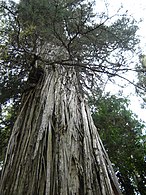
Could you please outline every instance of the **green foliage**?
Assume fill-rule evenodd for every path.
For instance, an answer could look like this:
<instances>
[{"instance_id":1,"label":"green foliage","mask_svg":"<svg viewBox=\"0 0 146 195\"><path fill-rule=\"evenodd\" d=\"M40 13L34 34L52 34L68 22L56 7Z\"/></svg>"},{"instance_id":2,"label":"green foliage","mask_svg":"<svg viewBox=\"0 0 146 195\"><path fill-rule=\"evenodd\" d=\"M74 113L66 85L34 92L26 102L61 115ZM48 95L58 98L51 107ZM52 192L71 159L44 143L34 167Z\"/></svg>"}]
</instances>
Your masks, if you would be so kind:
<instances>
[{"instance_id":1,"label":"green foliage","mask_svg":"<svg viewBox=\"0 0 146 195\"><path fill-rule=\"evenodd\" d=\"M19 4L15 4L12 0L8 4L3 0L0 7L0 62L0 103L2 104L1 121L7 121L7 117L3 117L4 108L10 99L14 106L14 111L16 111L20 101L21 96L25 90L29 88L29 76L32 75L32 70L37 63L43 69L46 67L51 70L57 65L62 65L66 68L74 66L78 74L79 83L85 91L95 88L110 78L118 75L127 71L129 67L126 63L125 53L131 51L132 53L139 41L136 36L136 32L138 28L136 21L125 16L120 17L117 21L111 23L108 16L102 14L98 15L94 14L93 11L94 2L90 2L82 0L21 0ZM10 130L10 125L8 125L8 132L6 132L6 126L1 125L2 130L1 134L5 141ZM115 127L112 137L116 137L116 133L119 127ZM127 129L131 122L124 124ZM96 16L100 18L101 22L97 22ZM107 26L106 22L110 22ZM114 120L120 120L118 118Z\"/></svg>"},{"instance_id":2,"label":"green foliage","mask_svg":"<svg viewBox=\"0 0 146 195\"><path fill-rule=\"evenodd\" d=\"M53 0L48 1L46 0L26 0L21 0L18 5L11 1L8 4L3 1L0 8L0 21L1 30L0 39L1 43L0 50L0 74L1 78L0 83L0 102L5 102L10 98L15 98L24 91L27 79L29 74L32 69L32 63L34 60L34 56L38 56L37 61L42 65L46 64L51 67L55 64L61 64L65 66L76 66L80 75L80 81L84 87L87 87L84 79L88 79L88 86L89 84L91 89L94 83L104 82L105 76L110 77L117 76L118 72L123 72L123 67L127 67L124 52L131 50L132 52L138 41L136 34L138 28L135 20L128 18L124 15L116 21L110 25L106 25L106 21L111 20L105 15L101 14L102 18L102 22L97 24L93 10L94 2L88 2L81 0L74 1L68 0L57 1ZM43 49L49 44L47 51Z\"/></svg>"},{"instance_id":3,"label":"green foliage","mask_svg":"<svg viewBox=\"0 0 146 195\"><path fill-rule=\"evenodd\" d=\"M123 194L132 195L135 191L139 191L143 195L145 194L146 179L146 163L145 159L146 149L145 136L142 134L142 130L146 127L143 123L137 119L137 116L133 114L131 110L128 109L129 101L126 99L112 95L108 94L103 97L99 97L91 98L90 100L93 116L94 121L106 149L113 164L118 177L121 184L121 188L123 189Z\"/></svg>"},{"instance_id":4,"label":"green foliage","mask_svg":"<svg viewBox=\"0 0 146 195\"><path fill-rule=\"evenodd\" d=\"M137 27L136 22L134 19L131 19L126 17L122 17L122 18L117 20L110 28L111 28L111 32L114 32L114 36L115 34L117 38L117 41L120 47L125 50L132 50L134 45L140 41L135 37L135 35L138 29L138 25ZM130 38L130 42L129 40Z\"/></svg>"},{"instance_id":5,"label":"green foliage","mask_svg":"<svg viewBox=\"0 0 146 195\"><path fill-rule=\"evenodd\" d=\"M143 99L143 105L141 106L145 107L146 105L146 98L145 93L146 95L145 91L146 92L145 88L146 90L146 56L143 54L142 53L139 57L139 63L138 63L136 68L137 70L137 78L138 76L137 86L138 86L136 90L137 94Z\"/></svg>"},{"instance_id":6,"label":"green foliage","mask_svg":"<svg viewBox=\"0 0 146 195\"><path fill-rule=\"evenodd\" d=\"M8 142L14 122L16 119L16 117L18 110L16 111L16 107L18 109L18 104L17 107L15 103L15 107L13 104L9 104L9 105L2 106L1 110L0 111L0 163L4 161L5 154Z\"/></svg>"}]
</instances>

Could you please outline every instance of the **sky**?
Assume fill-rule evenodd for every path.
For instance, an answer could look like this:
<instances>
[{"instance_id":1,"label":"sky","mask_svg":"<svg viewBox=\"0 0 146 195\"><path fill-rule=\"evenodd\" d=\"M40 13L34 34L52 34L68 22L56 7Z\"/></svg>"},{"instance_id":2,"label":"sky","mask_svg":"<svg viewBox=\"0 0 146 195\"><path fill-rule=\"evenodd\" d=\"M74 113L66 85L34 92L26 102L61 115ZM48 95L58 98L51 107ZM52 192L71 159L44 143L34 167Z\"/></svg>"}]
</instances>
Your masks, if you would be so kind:
<instances>
[{"instance_id":1,"label":"sky","mask_svg":"<svg viewBox=\"0 0 146 195\"><path fill-rule=\"evenodd\" d=\"M142 36L141 37L141 46L142 46L144 51L146 52L146 0L96 0L97 7L99 3L100 7L101 11L103 10L107 11L106 7L105 9L105 4L109 5L108 6L108 11L111 16L112 15L117 12L118 8L119 9L122 5L123 7L120 12L121 13L127 11L128 15L129 15L133 16L138 22L141 18L142 20L143 21L139 23L139 26L138 35Z\"/></svg>"},{"instance_id":2,"label":"sky","mask_svg":"<svg viewBox=\"0 0 146 195\"><path fill-rule=\"evenodd\" d=\"M139 34L142 36L145 43L143 43L143 47L145 46L146 48L146 13L145 15L146 9L146 0L96 0L97 7L99 3L99 6L101 11L105 10L105 4L109 5L108 6L108 11L109 11L111 15L117 11L121 6L122 4L123 6L123 12L127 10L129 14L133 15L134 18L138 20L140 19L144 19L143 20L139 26L140 26ZM18 0L13 0L18 3L20 1ZM145 50L146 52L146 49Z\"/></svg>"},{"instance_id":3,"label":"sky","mask_svg":"<svg viewBox=\"0 0 146 195\"><path fill-rule=\"evenodd\" d=\"M138 21L142 20L139 24L139 29L137 33L140 37L140 47L141 47L144 54L146 54L146 0L103 0L96 0L96 4L99 10L100 7L101 11L103 11L103 10L111 15L115 14L117 11L121 6L123 7L120 11L120 13L125 13L127 10L127 14L132 16L132 17ZM124 95L129 97L131 101L130 107L129 107L134 113L138 115L139 119L141 119L146 122L146 109L141 109L142 99L135 96L135 90L134 86L130 85L125 89L123 89ZM110 91L114 93L114 90L116 93L115 87L116 86L110 86ZM105 5L107 5L108 9L107 9ZM99 4L100 6L97 5Z\"/></svg>"},{"instance_id":4,"label":"sky","mask_svg":"<svg viewBox=\"0 0 146 195\"><path fill-rule=\"evenodd\" d=\"M140 37L141 42L140 45L144 53L146 54L146 12L146 0L96 0L96 4L98 11L107 12L111 15L114 15L121 6L123 7L120 11L121 14L126 12L127 11L128 15L130 15L134 17L137 21L140 21L142 18L142 22L139 23L139 27L138 34ZM131 87L124 90L124 95L127 96L131 93L133 93L133 95L130 96L131 104L130 109L138 115L140 119L146 121L146 109L141 109L141 105L142 101L143 100L139 99L134 95L135 90L133 86L129 86ZM115 91L115 86L111 87L110 91ZM15 0L15 2L19 2L19 0ZM107 6L107 7L105 6L106 4Z\"/></svg>"}]
</instances>

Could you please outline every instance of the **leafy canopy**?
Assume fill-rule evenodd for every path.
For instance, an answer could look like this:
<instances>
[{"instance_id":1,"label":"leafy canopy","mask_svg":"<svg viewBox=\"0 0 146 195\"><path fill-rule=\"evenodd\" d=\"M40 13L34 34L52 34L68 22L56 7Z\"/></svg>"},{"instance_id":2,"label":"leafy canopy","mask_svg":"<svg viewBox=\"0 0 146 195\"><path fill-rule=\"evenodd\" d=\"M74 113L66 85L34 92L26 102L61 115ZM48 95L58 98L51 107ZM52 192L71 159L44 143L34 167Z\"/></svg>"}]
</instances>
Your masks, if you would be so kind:
<instances>
[{"instance_id":1,"label":"leafy canopy","mask_svg":"<svg viewBox=\"0 0 146 195\"><path fill-rule=\"evenodd\" d=\"M105 82L105 78L109 79L119 75L125 72L129 69L129 64L126 64L125 52L134 51L135 46L139 41L136 36L136 32L138 28L135 20L129 18L124 15L109 25L105 23L112 19L105 15L96 15L101 17L101 22L97 22L96 17L93 11L94 2L90 2L82 0L73 1L69 0L40 0L21 0L18 5L11 1L7 4L3 1L1 5L0 20L1 30L0 39L1 43L0 50L0 63L1 67L0 72L1 79L0 84L1 95L0 96L0 102L6 102L11 97L15 98L18 94L22 92L30 71L31 71L34 60L37 60L42 67L47 66L51 68L53 65L74 66L78 71L80 75L80 81L85 88L89 87L91 88L101 82ZM88 79L88 83L84 81Z\"/></svg>"},{"instance_id":2,"label":"leafy canopy","mask_svg":"<svg viewBox=\"0 0 146 195\"><path fill-rule=\"evenodd\" d=\"M111 79L125 73L129 68L129 64L126 63L126 52L134 52L134 48L139 41L136 36L136 32L138 28L135 20L127 17L124 15L120 17L114 22L110 22L111 18L109 16L93 12L94 2L90 1L78 0L21 0L19 4L9 1L9 4L2 0L0 7L0 75L0 111L1 129L6 129L6 125L7 117L4 116L5 107L9 106L8 102L12 103L15 115L23 92L29 90L31 84L29 79L36 62L43 70L47 67L50 71L56 66L62 66L66 68L72 67L74 66L78 75L80 85L84 91L92 91L98 86L102 86L106 79ZM11 124L13 124L13 114L10 114Z\"/></svg>"},{"instance_id":3,"label":"leafy canopy","mask_svg":"<svg viewBox=\"0 0 146 195\"><path fill-rule=\"evenodd\" d=\"M146 126L142 122L138 120L136 115L133 114L131 110L128 109L129 101L126 99L121 97L117 97L114 95L107 94L103 97L99 97L99 91L98 95L93 98L91 96L90 102L93 118L96 126L106 149L113 164L121 185L122 191L123 189L123 194L129 194L134 195L136 191L142 193L140 194L145 194L145 190L146 182L145 178L146 176L146 163L145 159L146 147L145 136L142 132Z\"/></svg>"}]
</instances>

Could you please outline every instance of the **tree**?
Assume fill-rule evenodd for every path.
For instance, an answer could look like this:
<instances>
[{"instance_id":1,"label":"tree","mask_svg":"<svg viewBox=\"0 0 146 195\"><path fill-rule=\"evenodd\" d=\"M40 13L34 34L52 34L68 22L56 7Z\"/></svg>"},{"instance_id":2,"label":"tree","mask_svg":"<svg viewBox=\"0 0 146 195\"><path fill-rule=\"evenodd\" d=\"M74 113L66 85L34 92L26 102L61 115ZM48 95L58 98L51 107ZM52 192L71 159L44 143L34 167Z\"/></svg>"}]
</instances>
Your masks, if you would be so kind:
<instances>
[{"instance_id":1,"label":"tree","mask_svg":"<svg viewBox=\"0 0 146 195\"><path fill-rule=\"evenodd\" d=\"M11 105L7 106L3 106L3 109L2 114L0 118L0 162L1 164L4 160L6 149L10 135L12 128L13 124L14 126L14 122L16 119L16 114L14 108L14 106L13 105L9 106Z\"/></svg>"},{"instance_id":2,"label":"tree","mask_svg":"<svg viewBox=\"0 0 146 195\"><path fill-rule=\"evenodd\" d=\"M146 99L145 96L146 78L146 65L145 67L146 60L146 56L143 54L142 53L139 57L139 61L136 68L137 70L137 75L138 79L137 83L138 87L136 91L138 95L142 98L144 102L143 101L143 106L145 106Z\"/></svg>"},{"instance_id":3,"label":"tree","mask_svg":"<svg viewBox=\"0 0 146 195\"><path fill-rule=\"evenodd\" d=\"M114 168L117 173L118 178L120 183L123 194L130 195L134 195L136 193L144 195L145 191L146 179L145 181L146 174L145 169L146 171L145 151L146 153L145 137L142 133L142 131L145 127L143 123L138 121L137 116L134 115L131 110L127 108L129 104L128 100L120 97L116 97L115 95L106 94L105 96L99 98L99 93L94 99L92 98L90 99L90 103L92 106L92 113L94 121L104 145L110 158L112 163L114 164Z\"/></svg>"},{"instance_id":4,"label":"tree","mask_svg":"<svg viewBox=\"0 0 146 195\"><path fill-rule=\"evenodd\" d=\"M21 93L22 95L21 104L16 121L14 125L8 146L1 179L1 194L32 194L96 194L121 194L113 169L92 120L88 107L85 102L85 98L83 94L86 90L93 87L95 83L104 80L104 75L110 78L126 71L127 66L124 60L124 52L128 51L132 51L135 45L139 41L134 37L137 27L134 22L124 16L109 26L104 23L110 19L106 16L102 16L102 22L98 23L94 21L95 16L92 10L93 4L85 2L81 0L73 1L68 0L56 1L52 0L48 1L44 0L40 1L22 0L18 6L12 2L8 5L3 2L1 20L2 27L1 36L1 72L2 77L1 82L1 100L4 104L10 98L14 101L19 99ZM116 57L110 61L113 55ZM121 54L118 61L117 56Z\"/></svg>"}]
</instances>

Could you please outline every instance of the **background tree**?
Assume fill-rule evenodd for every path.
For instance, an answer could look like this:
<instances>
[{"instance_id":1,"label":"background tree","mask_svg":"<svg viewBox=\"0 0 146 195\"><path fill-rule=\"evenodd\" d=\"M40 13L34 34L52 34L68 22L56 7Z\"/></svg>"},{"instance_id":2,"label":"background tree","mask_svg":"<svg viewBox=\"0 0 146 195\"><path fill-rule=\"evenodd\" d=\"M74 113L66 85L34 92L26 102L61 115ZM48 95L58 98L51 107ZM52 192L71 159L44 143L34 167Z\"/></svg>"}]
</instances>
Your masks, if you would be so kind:
<instances>
[{"instance_id":1,"label":"background tree","mask_svg":"<svg viewBox=\"0 0 146 195\"><path fill-rule=\"evenodd\" d=\"M4 107L3 105L3 109L0 120L0 162L1 164L4 160L5 155L6 151L6 146L7 146L10 135L12 128L13 124L14 126L14 122L16 119L16 113L15 113L13 105L9 106Z\"/></svg>"},{"instance_id":2,"label":"background tree","mask_svg":"<svg viewBox=\"0 0 146 195\"><path fill-rule=\"evenodd\" d=\"M1 102L6 104L9 99L13 102L19 103L20 96L23 92L20 109L10 139L2 174L1 187L2 194L70 194L120 194L117 182L115 177L109 160L91 118L89 110L84 101L83 93L89 90L93 91L96 83L100 86L107 78L110 79L116 76L123 77L120 73L125 73L129 68L126 62L125 53L134 51L135 45L139 42L135 35L137 28L135 21L123 16L109 26L105 23L111 19L107 15L98 16L102 20L97 23L92 9L93 3L88 3L80 0L76 1L45 1L31 0L29 1L21 1L19 5L12 2L8 4L2 3L1 10L1 61Z\"/></svg>"},{"instance_id":3,"label":"background tree","mask_svg":"<svg viewBox=\"0 0 146 195\"><path fill-rule=\"evenodd\" d=\"M103 97L99 96L99 91L96 97L90 99L90 102L92 110L92 114L94 121L104 145L113 164L119 180L123 194L130 195L134 195L136 192L142 195L146 194L145 190L146 182L146 164L145 157L146 149L145 136L142 132L146 126L140 121L138 121L137 116L133 114L131 110L127 109L129 104L128 100L114 95L107 94Z\"/></svg>"},{"instance_id":4,"label":"background tree","mask_svg":"<svg viewBox=\"0 0 146 195\"><path fill-rule=\"evenodd\" d=\"M146 80L146 56L144 54L140 54L139 57L139 61L136 67L137 71L137 75L138 79L137 84L139 86L136 90L137 94L143 99L143 105L141 105L145 107L146 98L145 97Z\"/></svg>"}]
</instances>

